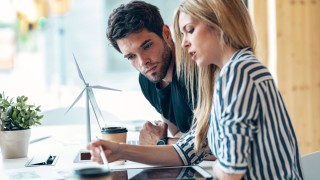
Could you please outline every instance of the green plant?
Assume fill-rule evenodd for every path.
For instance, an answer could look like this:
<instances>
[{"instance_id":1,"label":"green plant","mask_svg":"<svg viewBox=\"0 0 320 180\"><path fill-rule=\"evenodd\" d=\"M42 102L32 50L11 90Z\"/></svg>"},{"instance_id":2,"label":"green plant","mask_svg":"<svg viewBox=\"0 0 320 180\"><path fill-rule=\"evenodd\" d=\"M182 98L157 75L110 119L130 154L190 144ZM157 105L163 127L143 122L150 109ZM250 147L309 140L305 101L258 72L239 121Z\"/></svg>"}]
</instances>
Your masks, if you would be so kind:
<instances>
[{"instance_id":1,"label":"green plant","mask_svg":"<svg viewBox=\"0 0 320 180\"><path fill-rule=\"evenodd\" d=\"M37 113L41 112L40 107L40 106L31 105L27 104L28 97L24 96L18 96L15 102L12 97L9 101L9 97L6 97L4 93L0 94L0 121L1 129L2 131L19 130L29 129L31 127L29 126L37 125L41 125L40 121L43 117L44 116Z\"/></svg>"}]
</instances>

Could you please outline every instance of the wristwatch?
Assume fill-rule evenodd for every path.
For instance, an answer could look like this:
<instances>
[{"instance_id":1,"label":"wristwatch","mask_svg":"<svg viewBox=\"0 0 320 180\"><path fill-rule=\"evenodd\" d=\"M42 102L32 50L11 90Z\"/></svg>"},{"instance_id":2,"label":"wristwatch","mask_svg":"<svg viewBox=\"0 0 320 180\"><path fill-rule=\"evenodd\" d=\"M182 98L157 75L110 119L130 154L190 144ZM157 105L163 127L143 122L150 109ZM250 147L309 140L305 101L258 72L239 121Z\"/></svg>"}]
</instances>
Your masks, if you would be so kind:
<instances>
[{"instance_id":1,"label":"wristwatch","mask_svg":"<svg viewBox=\"0 0 320 180\"><path fill-rule=\"evenodd\" d=\"M164 137L164 138L159 139L157 143L157 145L167 145L169 137L168 139L168 137Z\"/></svg>"}]
</instances>

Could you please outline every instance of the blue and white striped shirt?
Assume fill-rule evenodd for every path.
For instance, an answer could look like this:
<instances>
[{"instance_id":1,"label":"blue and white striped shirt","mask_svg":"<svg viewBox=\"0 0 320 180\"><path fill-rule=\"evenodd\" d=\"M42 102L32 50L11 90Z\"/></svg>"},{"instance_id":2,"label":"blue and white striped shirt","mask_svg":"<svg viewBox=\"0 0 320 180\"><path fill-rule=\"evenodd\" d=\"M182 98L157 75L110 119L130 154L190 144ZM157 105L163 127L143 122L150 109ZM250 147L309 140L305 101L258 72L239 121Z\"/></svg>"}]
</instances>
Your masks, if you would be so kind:
<instances>
[{"instance_id":1,"label":"blue and white striped shirt","mask_svg":"<svg viewBox=\"0 0 320 180\"><path fill-rule=\"evenodd\" d=\"M190 130L190 131L180 138L176 144L173 144L173 146L179 155L184 165L192 165L200 163L205 157L212 154L210 150L207 142L205 142L200 150L196 153L194 149L195 132L194 129Z\"/></svg>"},{"instance_id":2,"label":"blue and white striped shirt","mask_svg":"<svg viewBox=\"0 0 320 180\"><path fill-rule=\"evenodd\" d=\"M215 88L212 113L209 121L208 142L209 146L212 152L217 158L217 164L225 173L240 174L245 173L244 179L302 179L302 175L300 157L295 133L285 106L281 96L271 75L267 68L260 63L250 49L250 48L238 50L221 70Z\"/></svg>"}]
</instances>

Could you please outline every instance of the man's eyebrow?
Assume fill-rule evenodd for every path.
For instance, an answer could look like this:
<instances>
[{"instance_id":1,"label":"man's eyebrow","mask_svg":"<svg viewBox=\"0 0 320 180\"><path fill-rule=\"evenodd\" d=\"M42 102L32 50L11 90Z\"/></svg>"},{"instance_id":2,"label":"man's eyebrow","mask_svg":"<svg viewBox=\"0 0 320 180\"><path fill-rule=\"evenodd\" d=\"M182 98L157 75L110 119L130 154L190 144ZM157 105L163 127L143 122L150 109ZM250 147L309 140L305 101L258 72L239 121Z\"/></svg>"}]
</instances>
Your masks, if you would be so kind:
<instances>
[{"instance_id":1,"label":"man's eyebrow","mask_svg":"<svg viewBox=\"0 0 320 180\"><path fill-rule=\"evenodd\" d=\"M143 46L153 40L149 39L148 39L144 41L143 42L140 46L139 49L142 48L143 48ZM133 53L129 53L125 55L124 54L124 58L129 58L127 57L133 55L131 54Z\"/></svg>"},{"instance_id":2,"label":"man's eyebrow","mask_svg":"<svg viewBox=\"0 0 320 180\"><path fill-rule=\"evenodd\" d=\"M145 44L146 44L152 40L150 39L148 39L144 41L140 46L141 49Z\"/></svg>"},{"instance_id":3,"label":"man's eyebrow","mask_svg":"<svg viewBox=\"0 0 320 180\"><path fill-rule=\"evenodd\" d=\"M127 58L133 54L131 53L127 53L129 54L124 55L124 58Z\"/></svg>"}]
</instances>

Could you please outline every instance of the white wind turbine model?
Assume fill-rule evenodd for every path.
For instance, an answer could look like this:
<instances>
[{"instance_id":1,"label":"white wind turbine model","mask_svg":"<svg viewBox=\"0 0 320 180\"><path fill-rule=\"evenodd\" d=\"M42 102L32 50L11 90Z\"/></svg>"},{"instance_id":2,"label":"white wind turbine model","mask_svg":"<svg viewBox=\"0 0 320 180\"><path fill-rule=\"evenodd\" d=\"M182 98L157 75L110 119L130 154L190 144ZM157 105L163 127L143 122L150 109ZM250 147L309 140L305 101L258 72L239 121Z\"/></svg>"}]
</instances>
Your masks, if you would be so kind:
<instances>
[{"instance_id":1,"label":"white wind turbine model","mask_svg":"<svg viewBox=\"0 0 320 180\"><path fill-rule=\"evenodd\" d=\"M69 112L69 111L78 101L82 96L85 90L86 92L86 114L87 118L86 123L86 133L87 139L86 137L87 143L87 144L90 143L91 139L90 117L89 101L91 103L92 107L97 118L98 123L100 127L100 129L102 128L101 125L103 125L103 127L106 127L105 121L103 119L102 114L97 105L92 89L99 89L117 91L122 91L120 90L119 90L111 88L98 85L92 86L88 85L90 84L86 82L82 74L74 54L73 53L74 60L77 68L78 74L80 78L83 82L85 86L85 87L73 103L66 112L65 114Z\"/></svg>"}]
</instances>

